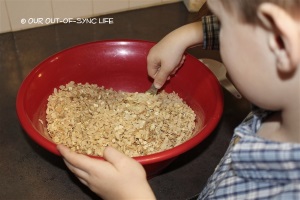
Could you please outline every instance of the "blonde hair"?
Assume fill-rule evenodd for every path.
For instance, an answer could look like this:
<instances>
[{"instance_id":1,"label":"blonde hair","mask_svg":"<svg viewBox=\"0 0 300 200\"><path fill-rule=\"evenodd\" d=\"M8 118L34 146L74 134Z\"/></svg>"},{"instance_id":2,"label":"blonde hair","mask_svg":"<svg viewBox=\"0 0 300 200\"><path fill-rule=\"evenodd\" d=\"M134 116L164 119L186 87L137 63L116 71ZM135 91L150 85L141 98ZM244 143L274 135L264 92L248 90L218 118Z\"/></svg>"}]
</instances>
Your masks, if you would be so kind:
<instances>
[{"instance_id":1,"label":"blonde hair","mask_svg":"<svg viewBox=\"0 0 300 200\"><path fill-rule=\"evenodd\" d=\"M264 2L269 2L281 7L291 14L291 16L298 17L299 17L300 4L300 0L222 0L222 2L225 8L231 11L232 11L233 8L237 8L238 12L239 16L240 14L242 18L245 22L252 23L257 23L258 19L256 15L257 9L260 4Z\"/></svg>"}]
</instances>

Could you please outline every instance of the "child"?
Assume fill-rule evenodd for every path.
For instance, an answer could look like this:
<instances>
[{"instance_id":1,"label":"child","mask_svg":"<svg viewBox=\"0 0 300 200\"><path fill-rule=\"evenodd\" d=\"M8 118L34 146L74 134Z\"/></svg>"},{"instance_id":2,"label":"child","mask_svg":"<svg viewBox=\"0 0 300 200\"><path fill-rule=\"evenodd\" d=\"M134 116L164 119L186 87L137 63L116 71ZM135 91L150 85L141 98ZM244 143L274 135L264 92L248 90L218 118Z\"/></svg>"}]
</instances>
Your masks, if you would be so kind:
<instances>
[{"instance_id":1,"label":"child","mask_svg":"<svg viewBox=\"0 0 300 200\"><path fill-rule=\"evenodd\" d=\"M253 110L241 125L235 129L233 138L228 150L200 195L198 199L300 199L300 78L300 12L300 0L208 0L207 2L210 8L219 19L222 27L220 31L220 50L222 58L232 81L242 94L255 105ZM58 145L58 149L62 154L69 169L86 185L104 199L156 199L147 182L144 170L136 161L109 147L104 152L105 161L96 160L83 155L76 154L62 145ZM196 22L182 27L170 33L152 48L148 56L148 70L149 76L153 77L156 87L160 88L172 73L175 73L182 63L183 53L187 47L205 41L204 46L208 45L207 38L213 35L202 34L202 22ZM208 19L214 22L215 17L204 18L203 29L206 31ZM212 27L217 28L217 23Z\"/></svg>"}]
</instances>

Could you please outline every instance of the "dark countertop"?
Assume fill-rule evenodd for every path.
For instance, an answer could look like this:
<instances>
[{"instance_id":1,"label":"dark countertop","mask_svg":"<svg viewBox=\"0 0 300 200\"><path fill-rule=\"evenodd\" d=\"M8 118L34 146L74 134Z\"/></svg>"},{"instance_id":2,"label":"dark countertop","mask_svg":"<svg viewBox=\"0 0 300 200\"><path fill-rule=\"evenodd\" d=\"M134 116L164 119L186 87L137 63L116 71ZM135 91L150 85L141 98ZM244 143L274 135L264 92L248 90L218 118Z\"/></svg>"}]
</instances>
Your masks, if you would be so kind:
<instances>
[{"instance_id":1,"label":"dark countertop","mask_svg":"<svg viewBox=\"0 0 300 200\"><path fill-rule=\"evenodd\" d=\"M68 171L60 157L51 154L33 142L26 134L21 127L18 120L15 107L16 96L20 85L25 76L39 63L52 54L71 46L92 41L108 39L137 39L148 40L157 42L168 33L176 28L193 20L195 16L187 11L183 3L174 3L167 5L107 15L114 19L114 24L59 24L11 33L0 34L0 155L0 199L24 199L28 200L43 199L64 199L68 200L81 199L96 199L98 198L83 185ZM212 134L202 143L195 148L181 156L162 173L149 181L158 199L188 199L200 192L222 156L225 152L235 126L239 124L248 112L250 107L246 100L238 100L224 89L224 112L219 124ZM198 58L212 58L220 61L219 52L207 51L195 48L188 52Z\"/></svg>"}]
</instances>

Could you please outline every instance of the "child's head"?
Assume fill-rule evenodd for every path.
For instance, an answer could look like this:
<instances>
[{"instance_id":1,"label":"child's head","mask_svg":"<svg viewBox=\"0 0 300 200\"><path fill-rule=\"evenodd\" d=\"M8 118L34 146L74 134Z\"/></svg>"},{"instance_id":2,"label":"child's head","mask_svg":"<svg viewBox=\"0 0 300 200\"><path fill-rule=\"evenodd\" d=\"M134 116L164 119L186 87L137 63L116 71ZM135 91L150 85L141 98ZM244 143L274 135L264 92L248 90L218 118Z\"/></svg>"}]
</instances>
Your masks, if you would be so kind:
<instances>
[{"instance_id":1,"label":"child's head","mask_svg":"<svg viewBox=\"0 0 300 200\"><path fill-rule=\"evenodd\" d=\"M299 109L299 100L300 91L299 87L300 73L300 17L298 13L300 6L300 0L207 0L208 5L214 14L219 18L221 23L220 40L220 50L223 61L233 82L244 96L253 103L265 109L281 111L296 103Z\"/></svg>"},{"instance_id":2,"label":"child's head","mask_svg":"<svg viewBox=\"0 0 300 200\"><path fill-rule=\"evenodd\" d=\"M226 9L230 10L228 11L236 10L238 11L242 19L246 22L252 23L256 23L259 22L259 19L256 15L259 5L266 2L271 3L280 7L285 10L289 13L294 17L300 17L299 8L300 10L300 0L222 0L222 3Z\"/></svg>"}]
</instances>

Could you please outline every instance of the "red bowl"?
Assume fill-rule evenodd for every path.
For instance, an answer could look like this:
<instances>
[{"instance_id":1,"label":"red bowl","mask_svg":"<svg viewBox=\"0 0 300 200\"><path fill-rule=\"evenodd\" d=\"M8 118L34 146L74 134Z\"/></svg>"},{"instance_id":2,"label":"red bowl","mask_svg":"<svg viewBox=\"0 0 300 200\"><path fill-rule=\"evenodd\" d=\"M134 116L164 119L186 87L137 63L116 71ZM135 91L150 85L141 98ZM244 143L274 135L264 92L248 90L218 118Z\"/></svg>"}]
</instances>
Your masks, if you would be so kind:
<instances>
[{"instance_id":1,"label":"red bowl","mask_svg":"<svg viewBox=\"0 0 300 200\"><path fill-rule=\"evenodd\" d=\"M21 85L16 100L17 112L21 125L29 136L37 143L47 150L57 155L60 155L56 148L56 144L52 142L47 133L46 124L40 124L39 118L45 122L47 100L48 96L53 93L53 89L72 81L80 83L94 83L109 88L131 92L144 92L149 88L152 82L147 75L147 65L146 58L150 48L155 44L151 42L135 40L108 40L89 43L76 46L62 51L50 57L35 67L25 79ZM145 156L135 157L135 159L145 167L148 177L152 177L157 174L177 157L203 141L215 128L222 114L223 108L223 95L218 81L208 68L197 59L187 53L184 65L178 72L164 87L165 91L170 92L175 91L195 112L197 116L196 125L195 136L184 143L173 148L165 151ZM95 157L101 159L103 157Z\"/></svg>"}]
</instances>

